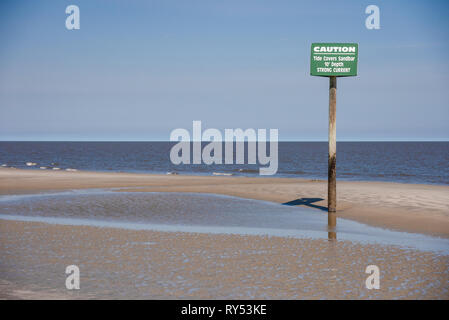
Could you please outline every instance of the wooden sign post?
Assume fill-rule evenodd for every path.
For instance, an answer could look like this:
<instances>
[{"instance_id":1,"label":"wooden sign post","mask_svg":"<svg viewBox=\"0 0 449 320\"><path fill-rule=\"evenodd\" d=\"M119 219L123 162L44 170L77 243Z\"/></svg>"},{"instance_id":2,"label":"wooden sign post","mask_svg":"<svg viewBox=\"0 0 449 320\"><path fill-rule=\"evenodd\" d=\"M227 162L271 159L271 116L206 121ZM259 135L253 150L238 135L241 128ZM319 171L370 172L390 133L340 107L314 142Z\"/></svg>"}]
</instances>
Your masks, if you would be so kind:
<instances>
[{"instance_id":1,"label":"wooden sign post","mask_svg":"<svg viewBox=\"0 0 449 320\"><path fill-rule=\"evenodd\" d=\"M311 47L311 55L310 72L312 76L320 76L329 77L329 121L328 144L329 142L328 155L328 220L329 226L336 226L336 218L335 214L337 206L336 193L336 101L337 77L357 76L358 48L358 44L354 43L313 43Z\"/></svg>"},{"instance_id":2,"label":"wooden sign post","mask_svg":"<svg viewBox=\"0 0 449 320\"><path fill-rule=\"evenodd\" d=\"M329 117L328 146L328 212L331 213L336 212L336 100L337 78L336 76L329 76Z\"/></svg>"}]
</instances>

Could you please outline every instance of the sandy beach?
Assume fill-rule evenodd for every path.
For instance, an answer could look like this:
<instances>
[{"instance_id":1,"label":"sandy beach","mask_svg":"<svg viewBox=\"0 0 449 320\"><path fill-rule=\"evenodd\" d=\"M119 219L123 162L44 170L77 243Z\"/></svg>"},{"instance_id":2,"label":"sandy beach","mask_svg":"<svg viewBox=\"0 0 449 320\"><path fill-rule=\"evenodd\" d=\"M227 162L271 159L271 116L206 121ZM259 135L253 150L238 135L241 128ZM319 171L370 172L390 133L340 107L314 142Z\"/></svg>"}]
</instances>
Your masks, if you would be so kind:
<instances>
[{"instance_id":1,"label":"sandy beach","mask_svg":"<svg viewBox=\"0 0 449 320\"><path fill-rule=\"evenodd\" d=\"M124 228L65 225L48 223L0 220L0 299L106 299L110 298L145 299L449 299L449 256L387 245L365 244L342 240L332 241L325 239L298 239L289 237L185 232L163 232L147 230L128 230ZM137 174L126 173L72 172L0 168L0 194L5 195L37 193L72 189L113 188L117 191L210 193L303 206L314 209L317 214L326 215L326 181L291 179ZM370 182L338 182L338 216L359 221L370 225L449 238L449 187L441 186ZM65 287L65 266L75 264L80 268L82 291L68 291ZM381 268L381 289L368 291L365 286L365 267L372 264Z\"/></svg>"},{"instance_id":2,"label":"sandy beach","mask_svg":"<svg viewBox=\"0 0 449 320\"><path fill-rule=\"evenodd\" d=\"M242 177L163 175L120 173L86 172L71 172L43 170L27 170L3 168L0 171L0 194L14 194L33 193L56 190L96 188L123 188L127 191L170 192L187 192L220 194L279 203L289 203L316 209L326 215L327 182L320 180L308 180L289 178L254 178ZM337 181L338 217L350 219L367 224L396 230L434 235L449 238L449 186L390 183L384 182L365 182Z\"/></svg>"}]
</instances>

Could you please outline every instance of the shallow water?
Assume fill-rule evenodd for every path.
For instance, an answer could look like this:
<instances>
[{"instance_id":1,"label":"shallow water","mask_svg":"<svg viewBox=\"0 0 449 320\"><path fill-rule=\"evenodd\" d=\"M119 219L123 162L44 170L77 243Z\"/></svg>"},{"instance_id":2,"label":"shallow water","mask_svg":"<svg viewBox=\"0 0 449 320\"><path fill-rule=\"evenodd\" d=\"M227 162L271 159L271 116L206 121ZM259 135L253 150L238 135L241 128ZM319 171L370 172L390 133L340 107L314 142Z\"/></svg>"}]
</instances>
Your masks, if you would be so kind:
<instances>
[{"instance_id":1,"label":"shallow water","mask_svg":"<svg viewBox=\"0 0 449 320\"><path fill-rule=\"evenodd\" d=\"M50 194L18 195L0 196L0 219L43 222L58 224L99 226L103 227L176 232L221 233L251 235L261 235L317 239L327 239L330 231L335 232L338 240L346 240L364 243L375 243L385 245L394 245L406 248L437 252L449 256L449 240L417 234L393 231L366 225L349 220L337 218L337 228L329 230L327 226L327 214L321 211L307 208L287 206L270 202L237 198L228 196L184 193L115 192L114 190L75 190L73 191Z\"/></svg>"}]
</instances>

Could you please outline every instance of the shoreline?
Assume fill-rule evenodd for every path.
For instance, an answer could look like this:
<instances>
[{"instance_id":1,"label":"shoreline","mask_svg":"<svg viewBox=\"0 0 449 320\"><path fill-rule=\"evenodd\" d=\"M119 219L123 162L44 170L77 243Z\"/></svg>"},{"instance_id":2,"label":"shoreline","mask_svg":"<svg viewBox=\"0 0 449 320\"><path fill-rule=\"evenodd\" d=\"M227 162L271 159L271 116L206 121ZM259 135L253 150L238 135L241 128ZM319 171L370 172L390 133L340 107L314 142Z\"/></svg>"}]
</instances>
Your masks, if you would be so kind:
<instances>
[{"instance_id":1,"label":"shoreline","mask_svg":"<svg viewBox=\"0 0 449 320\"><path fill-rule=\"evenodd\" d=\"M201 176L173 175L82 171L70 172L0 168L0 195L35 193L76 189L107 188L123 188L128 192L179 192L219 194L278 203L303 206L316 209L320 213L327 214L327 180L310 180L295 178L242 177L238 176ZM449 186L410 184L391 182L363 181L337 181L337 216L374 226L400 231L424 234L449 238L449 202L447 198Z\"/></svg>"},{"instance_id":2,"label":"shoreline","mask_svg":"<svg viewBox=\"0 0 449 320\"><path fill-rule=\"evenodd\" d=\"M90 170L67 168L61 168L54 171L63 172L75 172L94 173L117 174L148 175L160 176L173 175L188 177L217 177L221 176L239 178L264 179L270 178L275 179L295 179L305 181L310 181L327 182L327 177L309 176L300 176L293 174L289 175L284 173L277 173L275 177L271 176L263 176L258 174L252 175L245 175L244 172L237 172L219 171L201 172L166 171L152 172L147 170L143 171L135 170L137 171L105 170ZM374 183L385 183L411 185L432 186L441 186L449 187L449 183L416 182L400 181L386 180L372 179L372 180L360 178L349 178L337 176L337 182ZM53 172L51 167L44 169L40 169L36 167L21 167L8 166L4 167L0 167L0 170L18 170L42 172L43 171Z\"/></svg>"}]
</instances>

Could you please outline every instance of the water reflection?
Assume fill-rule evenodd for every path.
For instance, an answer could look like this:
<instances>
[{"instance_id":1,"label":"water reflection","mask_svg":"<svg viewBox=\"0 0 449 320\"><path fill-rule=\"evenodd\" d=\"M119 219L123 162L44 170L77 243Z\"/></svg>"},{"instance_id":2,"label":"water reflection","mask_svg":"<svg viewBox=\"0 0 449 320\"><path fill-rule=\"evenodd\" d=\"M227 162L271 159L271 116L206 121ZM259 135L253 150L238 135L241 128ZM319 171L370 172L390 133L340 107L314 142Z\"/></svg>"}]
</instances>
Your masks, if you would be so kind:
<instances>
[{"instance_id":1,"label":"water reflection","mask_svg":"<svg viewBox=\"0 0 449 320\"><path fill-rule=\"evenodd\" d=\"M336 213L334 212L329 212L328 215L328 240L332 241L337 239L336 236Z\"/></svg>"}]
</instances>

